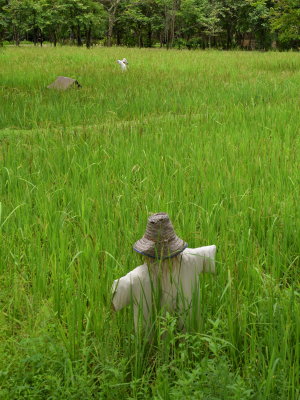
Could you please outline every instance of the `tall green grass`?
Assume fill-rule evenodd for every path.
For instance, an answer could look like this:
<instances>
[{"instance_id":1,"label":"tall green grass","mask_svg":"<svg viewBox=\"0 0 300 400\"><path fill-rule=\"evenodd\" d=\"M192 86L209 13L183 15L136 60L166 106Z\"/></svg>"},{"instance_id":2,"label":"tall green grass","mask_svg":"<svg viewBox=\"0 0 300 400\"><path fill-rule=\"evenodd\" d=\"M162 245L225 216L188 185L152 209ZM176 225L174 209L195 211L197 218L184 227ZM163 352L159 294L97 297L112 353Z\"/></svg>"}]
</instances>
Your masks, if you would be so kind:
<instances>
[{"instance_id":1,"label":"tall green grass","mask_svg":"<svg viewBox=\"0 0 300 400\"><path fill-rule=\"evenodd\" d=\"M299 117L300 55L295 53L198 52L124 49L24 48L0 48L0 272L1 276L0 353L0 399L183 399L283 399L298 400L300 396L299 173ZM217 276L201 276L201 315L198 332L183 332L176 329L176 315L158 316L156 340L148 341L134 332L132 310L126 309L116 314L111 313L110 288L112 281L142 263L130 246L143 234L149 212L168 211L179 235L192 247L217 244ZM84 88L60 93L45 88L58 75L75 77ZM122 56L129 60L129 72L123 75L114 61Z\"/></svg>"}]
</instances>

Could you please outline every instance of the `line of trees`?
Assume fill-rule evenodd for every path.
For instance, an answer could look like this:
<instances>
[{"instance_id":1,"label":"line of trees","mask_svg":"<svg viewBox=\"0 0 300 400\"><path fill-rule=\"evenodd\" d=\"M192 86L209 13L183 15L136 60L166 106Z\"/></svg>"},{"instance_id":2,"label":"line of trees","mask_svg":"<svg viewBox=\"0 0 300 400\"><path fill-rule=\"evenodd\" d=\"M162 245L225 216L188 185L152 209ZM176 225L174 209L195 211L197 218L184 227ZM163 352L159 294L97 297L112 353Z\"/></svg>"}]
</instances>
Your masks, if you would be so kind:
<instances>
[{"instance_id":1,"label":"line of trees","mask_svg":"<svg viewBox=\"0 0 300 400\"><path fill-rule=\"evenodd\" d=\"M247 48L268 49L274 46L285 49L291 48L300 49L300 0L294 0L0 0L0 43L4 41L14 42L17 46L23 39L42 45L44 41L52 42L55 47L58 43L90 46L99 42L107 46L118 45L149 47L156 45L168 47L191 48L216 48L229 49L239 47Z\"/></svg>"}]
</instances>

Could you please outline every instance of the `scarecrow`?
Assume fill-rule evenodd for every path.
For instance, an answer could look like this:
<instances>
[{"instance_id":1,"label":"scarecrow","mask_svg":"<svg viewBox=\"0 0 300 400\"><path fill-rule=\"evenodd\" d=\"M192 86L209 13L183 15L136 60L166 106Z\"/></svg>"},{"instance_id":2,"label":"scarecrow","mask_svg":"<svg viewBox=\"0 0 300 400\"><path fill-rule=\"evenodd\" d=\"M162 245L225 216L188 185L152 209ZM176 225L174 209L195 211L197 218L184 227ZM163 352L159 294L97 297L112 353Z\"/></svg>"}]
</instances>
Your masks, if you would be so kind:
<instances>
[{"instance_id":1,"label":"scarecrow","mask_svg":"<svg viewBox=\"0 0 300 400\"><path fill-rule=\"evenodd\" d=\"M128 62L126 58L121 59L123 60L117 60L117 63L120 65L122 72L125 72L127 69Z\"/></svg>"},{"instance_id":2,"label":"scarecrow","mask_svg":"<svg viewBox=\"0 0 300 400\"><path fill-rule=\"evenodd\" d=\"M197 314L199 306L199 274L204 272L215 273L215 261L216 246L212 245L193 249L188 247L187 243L176 235L168 214L164 213L156 213L149 217L144 236L134 244L133 249L144 257L144 263L133 270L123 277L114 281L112 287L112 308L117 311L128 305L133 303L135 328L138 329L140 321L143 327L149 327L158 311L162 312L177 313L180 325L184 327L188 319Z\"/></svg>"}]
</instances>

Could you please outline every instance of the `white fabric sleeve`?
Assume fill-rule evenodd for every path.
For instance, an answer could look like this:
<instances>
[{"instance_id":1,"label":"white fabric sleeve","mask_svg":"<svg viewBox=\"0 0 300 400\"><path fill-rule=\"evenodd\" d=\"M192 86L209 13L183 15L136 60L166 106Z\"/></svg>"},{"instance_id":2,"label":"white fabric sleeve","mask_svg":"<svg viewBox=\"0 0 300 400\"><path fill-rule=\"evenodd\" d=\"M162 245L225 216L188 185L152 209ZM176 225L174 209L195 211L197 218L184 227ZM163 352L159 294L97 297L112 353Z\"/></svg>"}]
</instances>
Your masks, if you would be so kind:
<instances>
[{"instance_id":1,"label":"white fabric sleeve","mask_svg":"<svg viewBox=\"0 0 300 400\"><path fill-rule=\"evenodd\" d=\"M194 269L197 274L205 272L215 273L215 260L216 248L215 244L210 246L206 246L192 249L193 248L187 248L183 253L187 258L187 263Z\"/></svg>"},{"instance_id":2,"label":"white fabric sleeve","mask_svg":"<svg viewBox=\"0 0 300 400\"><path fill-rule=\"evenodd\" d=\"M215 273L215 264L216 246L214 245L210 245L212 246L206 246L205 249L205 256L204 267L203 271L206 272Z\"/></svg>"},{"instance_id":3,"label":"white fabric sleeve","mask_svg":"<svg viewBox=\"0 0 300 400\"><path fill-rule=\"evenodd\" d=\"M132 297L132 289L131 280L129 274L127 275L114 281L111 289L113 297L112 298L112 303L115 311L117 311L130 304L130 301Z\"/></svg>"}]
</instances>

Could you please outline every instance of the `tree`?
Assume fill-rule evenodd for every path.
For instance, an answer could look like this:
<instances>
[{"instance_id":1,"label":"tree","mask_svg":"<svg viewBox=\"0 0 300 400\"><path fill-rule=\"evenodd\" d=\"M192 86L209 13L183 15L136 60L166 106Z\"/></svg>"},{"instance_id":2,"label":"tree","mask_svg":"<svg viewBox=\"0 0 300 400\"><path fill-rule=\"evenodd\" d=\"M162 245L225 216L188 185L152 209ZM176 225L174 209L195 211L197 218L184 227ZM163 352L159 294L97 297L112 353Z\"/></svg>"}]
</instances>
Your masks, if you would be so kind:
<instances>
[{"instance_id":1,"label":"tree","mask_svg":"<svg viewBox=\"0 0 300 400\"><path fill-rule=\"evenodd\" d=\"M300 48L300 7L299 0L277 0L272 10L271 19L271 26L274 32L278 32L278 37L283 46L288 48L289 47Z\"/></svg>"},{"instance_id":2,"label":"tree","mask_svg":"<svg viewBox=\"0 0 300 400\"><path fill-rule=\"evenodd\" d=\"M117 32L121 31L126 38L126 44L131 45L136 45L136 44L140 47L144 47L145 43L145 37L148 37L148 46L152 46L152 37L151 16L149 16L147 5L148 2L142 3L138 0L132 0L126 3L128 4L123 4L123 8L119 16L116 21ZM151 33L149 38L149 29ZM123 27L126 27L125 31L124 31ZM117 44L119 41L117 39Z\"/></svg>"},{"instance_id":3,"label":"tree","mask_svg":"<svg viewBox=\"0 0 300 400\"><path fill-rule=\"evenodd\" d=\"M7 4L8 3L4 0L0 0L0 45L3 45L4 35L8 26L8 22L7 15L5 8L5 7Z\"/></svg>"},{"instance_id":4,"label":"tree","mask_svg":"<svg viewBox=\"0 0 300 400\"><path fill-rule=\"evenodd\" d=\"M185 39L186 44L189 48L202 46L203 48L217 45L216 44L216 39L222 32L222 28L220 24L221 11L220 11L218 3L205 0L182 0L181 7L178 19L180 28L179 35Z\"/></svg>"},{"instance_id":5,"label":"tree","mask_svg":"<svg viewBox=\"0 0 300 400\"><path fill-rule=\"evenodd\" d=\"M43 36L45 28L48 22L47 17L47 9L48 4L46 0L41 0L35 1L28 2L28 15L27 28L27 32L33 32L33 39L35 46L39 40L42 47L43 40Z\"/></svg>"},{"instance_id":6,"label":"tree","mask_svg":"<svg viewBox=\"0 0 300 400\"><path fill-rule=\"evenodd\" d=\"M270 11L273 4L273 0L247 0L241 8L240 6L240 14L238 15L237 28L238 34L242 40L246 36L248 42L249 42L248 46L252 49L251 42L255 42L255 47L263 49L268 49L271 45L273 36L271 31L270 22Z\"/></svg>"},{"instance_id":7,"label":"tree","mask_svg":"<svg viewBox=\"0 0 300 400\"><path fill-rule=\"evenodd\" d=\"M0 43L6 38L14 40L17 45L24 38L31 40L36 44L45 40L50 40L53 44L71 42L81 46L85 43L87 47L91 47L93 38L102 38L106 29L107 40L106 44L111 47L113 43L120 45L154 46L155 42L170 49L176 44L190 48L197 47L220 47L229 49L239 45L243 42L255 40L257 46L266 49L270 47L274 35L276 34L282 47L287 48L291 47L296 48L300 46L300 12L299 0L0 0Z\"/></svg>"},{"instance_id":8,"label":"tree","mask_svg":"<svg viewBox=\"0 0 300 400\"><path fill-rule=\"evenodd\" d=\"M64 30L67 30L66 24L66 20L67 10L65 6L64 1L50 0L39 0L42 5L40 8L43 12L43 19L38 19L40 20L39 27L43 32L46 37L56 46L58 41L63 34Z\"/></svg>"},{"instance_id":9,"label":"tree","mask_svg":"<svg viewBox=\"0 0 300 400\"><path fill-rule=\"evenodd\" d=\"M32 4L30 0L11 0L2 8L6 11L7 19L7 23L12 31L14 40L16 45L19 46L20 41L23 35L28 31L30 12Z\"/></svg>"},{"instance_id":10,"label":"tree","mask_svg":"<svg viewBox=\"0 0 300 400\"><path fill-rule=\"evenodd\" d=\"M122 0L100 0L100 2L104 7L108 15L108 26L107 41L107 45L112 47L113 30L116 20L116 15L117 9L121 1Z\"/></svg>"}]
</instances>

